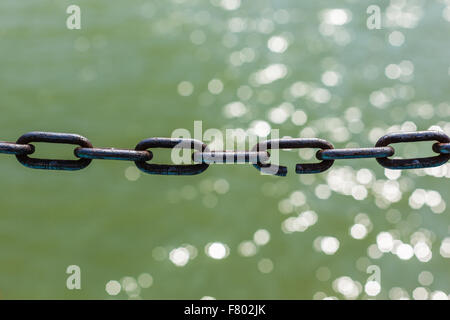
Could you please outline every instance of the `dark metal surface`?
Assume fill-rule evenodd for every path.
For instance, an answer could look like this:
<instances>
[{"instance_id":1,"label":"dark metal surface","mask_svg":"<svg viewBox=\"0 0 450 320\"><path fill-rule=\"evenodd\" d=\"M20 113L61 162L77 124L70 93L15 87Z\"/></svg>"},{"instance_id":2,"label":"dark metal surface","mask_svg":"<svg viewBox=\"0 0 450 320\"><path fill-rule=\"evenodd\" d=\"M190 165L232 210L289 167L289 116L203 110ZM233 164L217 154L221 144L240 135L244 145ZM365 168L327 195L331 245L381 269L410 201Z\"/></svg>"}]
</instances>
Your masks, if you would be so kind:
<instances>
[{"instance_id":1,"label":"dark metal surface","mask_svg":"<svg viewBox=\"0 0 450 320\"><path fill-rule=\"evenodd\" d=\"M322 160L330 160L347 159L370 158L374 158L387 157L392 156L395 152L393 148L388 146L389 147L369 148L357 148L337 149L319 150L316 154L317 159Z\"/></svg>"},{"instance_id":2,"label":"dark metal surface","mask_svg":"<svg viewBox=\"0 0 450 320\"><path fill-rule=\"evenodd\" d=\"M379 139L376 144L376 147L383 147L393 143L419 142L420 141L437 141L441 143L450 143L450 138L445 133L438 131L421 131L419 132L409 132L391 133L384 136ZM391 169L411 169L435 167L445 164L450 158L450 154L441 154L431 157L408 159L400 159L378 158L376 159L383 167Z\"/></svg>"},{"instance_id":3,"label":"dark metal surface","mask_svg":"<svg viewBox=\"0 0 450 320\"><path fill-rule=\"evenodd\" d=\"M0 153L7 154L21 155L30 154L34 153L35 149L33 145L27 144L19 144L8 142L0 142Z\"/></svg>"},{"instance_id":4,"label":"dark metal surface","mask_svg":"<svg viewBox=\"0 0 450 320\"><path fill-rule=\"evenodd\" d=\"M149 151L140 151L124 149L106 148L76 148L74 152L75 156L80 158L91 159L113 160L134 161L148 161L153 158L153 154Z\"/></svg>"},{"instance_id":5,"label":"dark metal surface","mask_svg":"<svg viewBox=\"0 0 450 320\"><path fill-rule=\"evenodd\" d=\"M437 153L450 154L450 143L434 143L432 149L433 147L433 151Z\"/></svg>"},{"instance_id":6,"label":"dark metal surface","mask_svg":"<svg viewBox=\"0 0 450 320\"><path fill-rule=\"evenodd\" d=\"M253 151L265 151L269 149L291 149L310 148L333 149L333 145L328 141L316 138L288 138L290 139L267 140L256 145L253 149ZM331 167L334 161L335 160L323 160L322 162L316 163L296 164L296 173L301 174L306 174L319 173L324 171ZM287 168L284 166L280 166L264 163L257 163L253 166L265 174L270 174L280 176L285 176L287 173Z\"/></svg>"},{"instance_id":7,"label":"dark metal surface","mask_svg":"<svg viewBox=\"0 0 450 320\"><path fill-rule=\"evenodd\" d=\"M0 154L10 154L15 155L20 163L30 168L52 170L66 170L70 171L82 169L89 165L92 159L100 159L134 161L139 169L149 174L166 175L196 175L206 170L211 163L252 163L257 169L266 174L285 176L287 172L287 167L269 163L270 159L269 149L287 149L316 148L321 149L316 154L316 158L323 161L316 163L296 164L296 173L301 174L317 173L322 172L330 168L336 159L375 158L383 167L391 169L412 169L434 167L445 164L450 158L450 138L445 133L438 131L421 131L412 132L390 133L379 139L374 148L358 148L334 149L333 145L328 141L316 138L301 138L275 139L262 142L253 147L251 151L209 151L207 147L203 142L192 139L164 138L151 138L143 140L136 146L135 150L108 148L94 148L88 139L82 136L75 134L44 132L30 132L20 137L16 143L8 142L0 142ZM43 142L57 144L71 144L80 146L73 152L79 160L40 159L28 157L36 151L33 142ZM390 144L399 143L412 143L421 141L436 141L431 148L438 154L432 157L407 159L390 159L396 152ZM193 151L192 158L195 164L166 164L148 163L153 157L152 148L189 149Z\"/></svg>"},{"instance_id":8,"label":"dark metal surface","mask_svg":"<svg viewBox=\"0 0 450 320\"><path fill-rule=\"evenodd\" d=\"M237 151L212 151L208 152L195 152L193 155L193 159L195 162L212 164L215 163L225 163L229 164L248 163L252 163L265 162L269 160L270 154L267 152L238 151Z\"/></svg>"},{"instance_id":9,"label":"dark metal surface","mask_svg":"<svg viewBox=\"0 0 450 320\"><path fill-rule=\"evenodd\" d=\"M194 175L199 174L206 170L209 165L205 163L188 165L162 164L150 164L144 161L136 161L135 163L138 168L144 172L149 174L164 175ZM202 152L208 148L203 142L197 140L191 139L165 138L151 138L140 141L134 150L143 151L152 148L167 148L171 149L176 148L187 148Z\"/></svg>"},{"instance_id":10,"label":"dark metal surface","mask_svg":"<svg viewBox=\"0 0 450 320\"><path fill-rule=\"evenodd\" d=\"M92 144L86 138L76 134L45 132L30 132L23 135L17 140L17 144L28 144L34 142L43 142L61 144L72 144L87 148L92 148ZM32 158L28 157L25 153L25 155L15 155L20 163L27 167L35 169L56 170L64 170L71 171L83 169L89 165L92 159L66 160L42 159Z\"/></svg>"}]
</instances>

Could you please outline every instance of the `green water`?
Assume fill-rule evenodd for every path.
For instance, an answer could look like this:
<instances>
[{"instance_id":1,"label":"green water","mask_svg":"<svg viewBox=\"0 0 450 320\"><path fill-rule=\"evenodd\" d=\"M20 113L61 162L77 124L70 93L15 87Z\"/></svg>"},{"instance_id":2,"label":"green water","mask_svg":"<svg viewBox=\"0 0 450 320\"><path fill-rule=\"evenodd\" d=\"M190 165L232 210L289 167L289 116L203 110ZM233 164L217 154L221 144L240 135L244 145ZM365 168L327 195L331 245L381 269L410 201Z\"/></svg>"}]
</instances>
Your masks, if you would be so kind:
<instances>
[{"instance_id":1,"label":"green water","mask_svg":"<svg viewBox=\"0 0 450 320\"><path fill-rule=\"evenodd\" d=\"M379 1L383 22L381 30L369 30L366 25L368 1L243 1L235 11L223 8L240 2L187 0L156 2L137 0L118 3L104 0L77 2L82 12L82 30L67 30L66 24L68 1L26 2L3 0L0 5L0 140L12 141L32 130L78 133L90 139L94 146L133 148L142 138L171 136L173 129L185 128L193 132L194 120L203 120L203 128L246 129L263 120L283 136L319 137L331 141L336 147L371 146L385 132L411 129L426 130L434 125L450 135L449 74L449 23L443 14L445 3L436 1L394 1L391 6L403 4L402 10L409 13L400 26L386 20L389 1ZM137 174L132 162L96 161L80 172L53 172L33 170L21 166L13 156L1 155L0 206L0 299L110 299L199 299L207 295L218 299L307 299L328 297L365 299L366 266L377 265L381 271L381 291L375 298L412 297L416 287L425 287L430 298L438 291L450 294L449 249L441 244L449 237L448 188L449 164L435 171L403 171L399 177L385 171L375 160L338 160L330 171L312 176L295 175L295 163L315 160L299 159L297 151L282 151L280 160L290 168L286 178L263 176L251 166L214 165L199 176L172 177ZM377 251L377 234L389 232L407 247L404 260L394 253ZM286 233L282 225L305 211L314 211L318 221L303 231ZM270 65L283 65L286 75L268 84L256 84L252 75ZM36 156L72 157L72 147L37 144ZM66 289L66 269L70 264L81 267L81 290ZM430 142L396 149L403 157L432 155ZM344 20L323 26L324 9L345 9ZM339 249L330 255L318 250L323 236L339 240ZM224 111L226 104L239 101L245 105L245 114L230 119ZM349 234L357 216L368 233L360 241ZM213 242L226 251L224 259L213 259L204 250ZM264 229L271 239L264 246L252 243L255 231ZM426 257L407 254L419 241L432 251ZM110 296L104 286L113 279L122 285L119 295ZM192 95L181 96L176 88L184 80L193 85ZM218 95L207 91L211 79L219 79L224 88ZM133 285L141 274L151 274L152 285ZM290 121L295 110L306 113L307 123ZM155 161L167 160L169 152L156 150ZM188 252L191 259L178 267L174 262ZM243 256L240 249L246 240L251 256ZM354 295L345 294L345 283L358 292ZM270 112L282 104L281 119ZM276 35L285 40L272 42L271 51L267 41ZM330 191L333 177L343 177ZM302 86L310 89L305 95L298 89ZM364 177L372 177L372 182L362 183ZM349 192L344 182L352 183Z\"/></svg>"}]
</instances>

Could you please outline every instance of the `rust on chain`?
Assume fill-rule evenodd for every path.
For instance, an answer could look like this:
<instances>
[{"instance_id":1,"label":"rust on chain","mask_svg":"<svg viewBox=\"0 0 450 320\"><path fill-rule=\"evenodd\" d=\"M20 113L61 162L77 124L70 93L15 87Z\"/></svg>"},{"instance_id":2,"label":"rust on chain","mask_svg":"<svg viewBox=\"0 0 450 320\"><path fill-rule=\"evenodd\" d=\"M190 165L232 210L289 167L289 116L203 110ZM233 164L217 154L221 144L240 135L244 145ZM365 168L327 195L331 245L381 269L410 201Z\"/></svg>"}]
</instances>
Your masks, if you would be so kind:
<instances>
[{"instance_id":1,"label":"rust on chain","mask_svg":"<svg viewBox=\"0 0 450 320\"><path fill-rule=\"evenodd\" d=\"M357 148L335 149L319 150L316 154L317 159L322 160L329 160L348 159L369 158L373 158L388 157L394 155L394 149L388 145L387 147L369 148Z\"/></svg>"},{"instance_id":2,"label":"rust on chain","mask_svg":"<svg viewBox=\"0 0 450 320\"><path fill-rule=\"evenodd\" d=\"M10 142L0 142L0 153L5 154L21 155L25 155L34 153L35 149L33 145L27 144L18 144Z\"/></svg>"},{"instance_id":3,"label":"rust on chain","mask_svg":"<svg viewBox=\"0 0 450 320\"><path fill-rule=\"evenodd\" d=\"M79 147L74 150L75 156L80 158L91 159L113 160L134 161L148 161L152 159L153 155L151 151L146 150L142 151L130 150L126 149L106 148L83 148Z\"/></svg>"},{"instance_id":4,"label":"rust on chain","mask_svg":"<svg viewBox=\"0 0 450 320\"><path fill-rule=\"evenodd\" d=\"M193 155L193 159L195 162L213 164L229 164L248 163L252 163L265 162L269 160L270 154L267 152L240 151L239 151L212 151L208 152L195 152Z\"/></svg>"},{"instance_id":5,"label":"rust on chain","mask_svg":"<svg viewBox=\"0 0 450 320\"><path fill-rule=\"evenodd\" d=\"M316 138L285 138L287 139L268 140L257 144L253 149L253 151L265 151L269 149L291 149L310 148L333 149L333 145L329 142L325 140ZM333 165L334 160L323 160L320 162L316 163L296 164L296 174L306 174L319 173L325 171ZM287 167L275 165L268 163L262 163L257 163L253 166L263 173L281 176L285 176L287 173Z\"/></svg>"},{"instance_id":6,"label":"rust on chain","mask_svg":"<svg viewBox=\"0 0 450 320\"><path fill-rule=\"evenodd\" d=\"M44 132L30 132L23 135L17 140L16 144L28 144L34 142L43 142L59 144L72 144L87 148L92 148L92 145L89 140L82 136L75 134L62 133ZM67 160L43 159L31 158L25 154L20 155L15 155L20 163L27 167L35 169L56 170L62 170L69 171L80 170L90 165L91 159Z\"/></svg>"},{"instance_id":7,"label":"rust on chain","mask_svg":"<svg viewBox=\"0 0 450 320\"><path fill-rule=\"evenodd\" d=\"M434 152L444 154L450 154L450 143L437 143L433 144L433 148L432 146Z\"/></svg>"},{"instance_id":8,"label":"rust on chain","mask_svg":"<svg viewBox=\"0 0 450 320\"><path fill-rule=\"evenodd\" d=\"M401 143L425 141L437 141L440 143L448 144L450 142L450 138L445 133L438 131L422 131L418 132L410 132L390 133L380 138L375 145L377 147L382 147L387 146L393 143ZM441 153L439 155L431 157L408 159L390 159L386 157L376 159L383 167L391 169L413 169L435 167L445 164L450 158L450 154Z\"/></svg>"},{"instance_id":9,"label":"rust on chain","mask_svg":"<svg viewBox=\"0 0 450 320\"><path fill-rule=\"evenodd\" d=\"M184 165L176 164L156 164L148 163L145 161L135 161L136 166L145 173L159 175L194 175L199 174L206 170L209 165L205 163ZM175 148L186 149L190 149L201 152L205 151L208 147L203 142L193 139L171 138L150 138L140 141L134 149L138 151L144 151L153 148L166 148L171 149Z\"/></svg>"}]
</instances>

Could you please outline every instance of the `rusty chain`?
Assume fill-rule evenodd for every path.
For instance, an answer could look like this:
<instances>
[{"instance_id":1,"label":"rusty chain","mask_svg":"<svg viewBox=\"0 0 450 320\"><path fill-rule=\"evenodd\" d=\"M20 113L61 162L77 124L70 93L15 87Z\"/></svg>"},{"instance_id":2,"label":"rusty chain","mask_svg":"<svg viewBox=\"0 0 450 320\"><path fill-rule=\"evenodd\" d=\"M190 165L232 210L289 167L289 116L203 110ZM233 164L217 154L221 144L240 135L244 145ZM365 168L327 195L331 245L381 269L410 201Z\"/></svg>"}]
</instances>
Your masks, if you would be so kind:
<instances>
[{"instance_id":1,"label":"rusty chain","mask_svg":"<svg viewBox=\"0 0 450 320\"><path fill-rule=\"evenodd\" d=\"M450 159L450 139L445 133L438 131L420 131L412 132L389 133L380 138L373 148L355 148L337 149L328 141L316 138L288 138L270 140L259 143L250 151L209 151L206 145L202 142L194 139L154 138L145 139L138 143L134 149L94 148L91 142L86 138L77 134L42 132L30 132L23 135L14 143L10 142L0 142L0 153L15 155L18 161L25 166L34 169L57 170L65 170L69 171L80 170L88 166L93 159L118 160L133 161L140 170L149 174L166 175L196 175L206 170L210 164L219 163L252 163L254 167L264 173L281 176L285 176L287 172L287 167L269 164L270 155L267 150L274 149L293 149L310 148L319 149L316 154L317 163L296 164L296 174L307 174L324 172L332 166L335 160L344 159L375 158L381 166L391 169L413 169L435 167L443 165ZM36 151L33 142L42 142L58 144L69 144L79 146L73 151L78 160L41 159L28 157ZM431 149L438 155L432 157L408 159L395 159L389 158L395 155L395 149L390 145L397 143L412 143L422 141L435 141ZM193 150L192 159L195 164L184 165L148 163L153 159L153 152L149 150L156 148L176 148Z\"/></svg>"}]
</instances>

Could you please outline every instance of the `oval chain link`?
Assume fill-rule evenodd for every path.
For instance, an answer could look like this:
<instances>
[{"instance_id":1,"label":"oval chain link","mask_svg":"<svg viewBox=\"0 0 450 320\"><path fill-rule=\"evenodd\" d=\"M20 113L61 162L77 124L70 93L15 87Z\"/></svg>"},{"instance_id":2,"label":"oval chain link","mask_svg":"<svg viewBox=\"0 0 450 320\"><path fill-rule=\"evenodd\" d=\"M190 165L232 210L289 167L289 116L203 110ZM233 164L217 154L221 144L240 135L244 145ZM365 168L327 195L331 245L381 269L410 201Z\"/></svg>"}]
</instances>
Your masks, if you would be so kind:
<instances>
[{"instance_id":1,"label":"oval chain link","mask_svg":"<svg viewBox=\"0 0 450 320\"><path fill-rule=\"evenodd\" d=\"M445 133L438 131L422 131L418 132L410 132L390 133L380 138L376 143L376 147L384 147L394 143L418 142L423 141L437 141L441 143L450 143L450 138ZM438 156L431 157L408 159L390 159L386 157L376 159L383 167L391 169L413 169L435 167L445 164L450 158L450 154L440 153Z\"/></svg>"},{"instance_id":2,"label":"oval chain link","mask_svg":"<svg viewBox=\"0 0 450 320\"><path fill-rule=\"evenodd\" d=\"M149 174L164 175L196 175L201 173L207 169L209 165L205 163L188 165L170 164L151 164L144 161L136 161L135 163L138 168L144 172ZM151 148L169 148L167 149L179 148L183 149L186 148L202 152L208 147L202 142L197 140L191 139L165 138L150 138L140 141L134 149L138 151L145 151Z\"/></svg>"},{"instance_id":3,"label":"oval chain link","mask_svg":"<svg viewBox=\"0 0 450 320\"><path fill-rule=\"evenodd\" d=\"M45 132L30 132L21 136L16 143L25 145L34 142L44 142L58 144L72 144L87 148L92 148L92 145L90 141L84 137L76 134ZM92 159L65 160L29 158L27 154L18 154L16 156L19 162L25 166L34 169L57 170L62 170L71 171L80 170L86 167L91 163Z\"/></svg>"}]
</instances>

